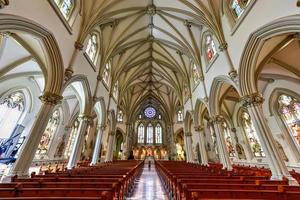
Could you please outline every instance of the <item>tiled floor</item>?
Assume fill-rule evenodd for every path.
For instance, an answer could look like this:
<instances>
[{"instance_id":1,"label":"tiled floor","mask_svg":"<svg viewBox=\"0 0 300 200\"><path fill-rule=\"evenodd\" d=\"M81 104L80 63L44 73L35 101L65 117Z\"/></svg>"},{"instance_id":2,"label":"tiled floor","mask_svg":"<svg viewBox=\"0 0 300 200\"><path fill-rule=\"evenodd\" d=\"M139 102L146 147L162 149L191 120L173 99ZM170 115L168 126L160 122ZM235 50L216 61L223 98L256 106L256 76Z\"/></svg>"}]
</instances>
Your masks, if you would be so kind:
<instances>
[{"instance_id":1,"label":"tiled floor","mask_svg":"<svg viewBox=\"0 0 300 200\"><path fill-rule=\"evenodd\" d=\"M148 168L147 162L145 162L145 164L141 177L137 180L136 181L135 188L133 193L129 198L128 196L127 200L168 200L168 198L166 194L164 189L153 164L152 165L150 171Z\"/></svg>"}]
</instances>

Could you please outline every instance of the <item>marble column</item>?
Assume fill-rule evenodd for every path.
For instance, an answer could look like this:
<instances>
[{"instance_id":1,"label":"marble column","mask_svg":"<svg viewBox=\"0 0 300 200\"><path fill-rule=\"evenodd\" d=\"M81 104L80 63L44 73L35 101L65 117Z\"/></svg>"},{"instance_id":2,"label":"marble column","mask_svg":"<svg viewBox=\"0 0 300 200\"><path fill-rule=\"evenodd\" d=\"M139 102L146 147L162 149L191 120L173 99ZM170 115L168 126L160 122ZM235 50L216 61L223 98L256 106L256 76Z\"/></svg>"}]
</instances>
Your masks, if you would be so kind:
<instances>
[{"instance_id":1,"label":"marble column","mask_svg":"<svg viewBox=\"0 0 300 200\"><path fill-rule=\"evenodd\" d=\"M71 153L67 166L68 169L71 169L76 166L77 161L78 162L84 141L86 131L88 127L89 121L91 120L90 117L86 116L80 116L79 119L79 125L78 129L72 149Z\"/></svg>"},{"instance_id":2,"label":"marble column","mask_svg":"<svg viewBox=\"0 0 300 200\"><path fill-rule=\"evenodd\" d=\"M14 165L11 169L9 175L10 176L18 175L19 176L28 176L28 172L33 159L42 136L47 125L50 117L56 104L57 104L61 101L62 97L62 96L53 93L47 92L46 92L41 96L38 98L41 100L42 104L36 119L27 138L25 143L24 143L17 160L16 161Z\"/></svg>"},{"instance_id":3,"label":"marble column","mask_svg":"<svg viewBox=\"0 0 300 200\"><path fill-rule=\"evenodd\" d=\"M217 143L219 155L220 161L223 165L223 167L229 169L227 170L232 170L232 166L229 157L229 153L228 153L226 144L224 136L224 131L222 125L222 124L224 121L225 120L223 116L219 115L216 115L214 118L214 128L215 130Z\"/></svg>"},{"instance_id":4,"label":"marble column","mask_svg":"<svg viewBox=\"0 0 300 200\"><path fill-rule=\"evenodd\" d=\"M113 148L115 137L115 133L112 131L110 131L108 137L108 142L107 151L106 155L105 162L111 162L113 159Z\"/></svg>"},{"instance_id":5,"label":"marble column","mask_svg":"<svg viewBox=\"0 0 300 200\"><path fill-rule=\"evenodd\" d=\"M187 159L186 157L187 162L191 162L195 161L193 160L192 143L192 134L191 132L187 132L185 133L186 147L186 155Z\"/></svg>"},{"instance_id":6,"label":"marble column","mask_svg":"<svg viewBox=\"0 0 300 200\"><path fill-rule=\"evenodd\" d=\"M97 128L97 132L96 141L93 154L91 165L95 165L99 162L98 161L100 154L102 141L103 133L106 127L104 126L98 126Z\"/></svg>"},{"instance_id":7,"label":"marble column","mask_svg":"<svg viewBox=\"0 0 300 200\"><path fill-rule=\"evenodd\" d=\"M199 161L201 164L206 165L208 164L208 158L205 146L205 142L204 129L202 126L197 126L195 127L194 128L197 135L198 133L199 139L199 145L200 149L201 161Z\"/></svg>"},{"instance_id":8,"label":"marble column","mask_svg":"<svg viewBox=\"0 0 300 200\"><path fill-rule=\"evenodd\" d=\"M270 129L263 113L262 104L264 100L261 94L257 93L247 95L241 98L240 102L242 106L247 108L252 121L255 128L263 149L268 160L268 163L272 173L272 178L280 180L284 177L288 179L290 184L297 185L297 181L290 175L288 170L283 160L280 155L274 138Z\"/></svg>"}]
</instances>

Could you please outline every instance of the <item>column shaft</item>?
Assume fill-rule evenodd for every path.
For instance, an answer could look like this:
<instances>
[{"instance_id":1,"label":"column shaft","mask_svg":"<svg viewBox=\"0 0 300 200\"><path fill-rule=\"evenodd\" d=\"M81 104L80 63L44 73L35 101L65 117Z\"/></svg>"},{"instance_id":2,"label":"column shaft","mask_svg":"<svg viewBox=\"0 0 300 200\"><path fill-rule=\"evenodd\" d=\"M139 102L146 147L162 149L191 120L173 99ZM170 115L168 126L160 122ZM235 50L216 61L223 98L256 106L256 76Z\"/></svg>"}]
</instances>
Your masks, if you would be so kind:
<instances>
[{"instance_id":1,"label":"column shaft","mask_svg":"<svg viewBox=\"0 0 300 200\"><path fill-rule=\"evenodd\" d=\"M91 165L96 165L98 162L99 156L101 152L100 153L101 148L102 140L103 133L105 129L105 127L101 126L102 127L98 127L97 133L95 146L92 159Z\"/></svg>"},{"instance_id":2,"label":"column shaft","mask_svg":"<svg viewBox=\"0 0 300 200\"><path fill-rule=\"evenodd\" d=\"M114 135L111 131L111 133L109 133L108 143L106 156L105 161L106 162L111 162L113 158L113 149L115 134Z\"/></svg>"},{"instance_id":3,"label":"column shaft","mask_svg":"<svg viewBox=\"0 0 300 200\"><path fill-rule=\"evenodd\" d=\"M201 164L206 165L208 164L208 158L205 146L205 145L204 128L202 127L195 127L195 131L199 136L199 145L200 149L201 161L199 161Z\"/></svg>"}]
</instances>

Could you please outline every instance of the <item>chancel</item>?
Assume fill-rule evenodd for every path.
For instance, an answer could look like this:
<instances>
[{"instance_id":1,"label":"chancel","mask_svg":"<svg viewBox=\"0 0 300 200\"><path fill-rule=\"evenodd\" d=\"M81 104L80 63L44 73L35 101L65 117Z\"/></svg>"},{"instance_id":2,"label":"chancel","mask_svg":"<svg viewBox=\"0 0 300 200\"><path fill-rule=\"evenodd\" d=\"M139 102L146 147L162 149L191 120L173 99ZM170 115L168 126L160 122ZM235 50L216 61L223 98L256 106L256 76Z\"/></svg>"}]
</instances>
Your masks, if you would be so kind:
<instances>
[{"instance_id":1,"label":"chancel","mask_svg":"<svg viewBox=\"0 0 300 200\"><path fill-rule=\"evenodd\" d=\"M300 200L300 15L299 0L63 0L0 0L0 199L7 200L48 200L76 199L85 200L101 199L106 200L155 200L159 199L194 200L223 199L245 199Z\"/></svg>"}]
</instances>

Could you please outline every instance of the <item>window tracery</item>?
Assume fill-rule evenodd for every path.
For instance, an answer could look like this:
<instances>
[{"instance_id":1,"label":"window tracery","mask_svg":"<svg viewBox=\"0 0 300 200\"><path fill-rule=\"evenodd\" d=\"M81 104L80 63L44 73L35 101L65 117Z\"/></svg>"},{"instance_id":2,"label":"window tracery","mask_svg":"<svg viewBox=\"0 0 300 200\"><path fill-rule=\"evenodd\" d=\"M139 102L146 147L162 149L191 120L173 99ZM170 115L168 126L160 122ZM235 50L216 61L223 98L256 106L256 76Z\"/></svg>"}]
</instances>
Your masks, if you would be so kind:
<instances>
[{"instance_id":1,"label":"window tracery","mask_svg":"<svg viewBox=\"0 0 300 200\"><path fill-rule=\"evenodd\" d=\"M113 89L113 96L117 101L118 95L118 81L117 81L114 86Z\"/></svg>"},{"instance_id":2,"label":"window tracery","mask_svg":"<svg viewBox=\"0 0 300 200\"><path fill-rule=\"evenodd\" d=\"M98 37L94 32L89 39L88 42L87 46L86 51L85 51L91 61L95 64L96 63L96 59L97 55L96 57L98 50Z\"/></svg>"},{"instance_id":3,"label":"window tracery","mask_svg":"<svg viewBox=\"0 0 300 200\"><path fill-rule=\"evenodd\" d=\"M74 9L75 5L75 4L74 0L55 0L55 2L62 14L67 20L69 19Z\"/></svg>"},{"instance_id":4,"label":"window tracery","mask_svg":"<svg viewBox=\"0 0 300 200\"><path fill-rule=\"evenodd\" d=\"M251 119L249 114L247 112L243 111L242 114L242 124L244 131L246 134L248 140L251 147L251 149L255 157L264 157L265 155L265 154L261 146L261 144L258 137Z\"/></svg>"},{"instance_id":5,"label":"window tracery","mask_svg":"<svg viewBox=\"0 0 300 200\"><path fill-rule=\"evenodd\" d=\"M140 144L144 143L144 137L145 135L144 132L145 134L144 129L144 125L142 124L140 124L138 128L138 143Z\"/></svg>"},{"instance_id":6,"label":"window tracery","mask_svg":"<svg viewBox=\"0 0 300 200\"><path fill-rule=\"evenodd\" d=\"M149 125L147 127L147 134L146 132L147 138L147 144L152 144L153 142L153 126L150 122Z\"/></svg>"},{"instance_id":7,"label":"window tracery","mask_svg":"<svg viewBox=\"0 0 300 200\"><path fill-rule=\"evenodd\" d=\"M281 117L281 118L288 129L291 135L295 140L298 146L299 145L300 147L300 102L296 99L291 96L284 94L283 94L278 97L279 112Z\"/></svg>"},{"instance_id":8,"label":"window tracery","mask_svg":"<svg viewBox=\"0 0 300 200\"><path fill-rule=\"evenodd\" d=\"M117 118L117 120L119 123L123 122L123 111L121 110L119 110Z\"/></svg>"},{"instance_id":9,"label":"window tracery","mask_svg":"<svg viewBox=\"0 0 300 200\"><path fill-rule=\"evenodd\" d=\"M250 1L251 0L232 0L230 4L230 8L234 16L234 18L239 18L243 13L245 9L248 5Z\"/></svg>"},{"instance_id":10,"label":"window tracery","mask_svg":"<svg viewBox=\"0 0 300 200\"><path fill-rule=\"evenodd\" d=\"M162 142L162 129L160 124L157 124L155 132L155 137L156 135L155 141L157 144L161 144Z\"/></svg>"},{"instance_id":11,"label":"window tracery","mask_svg":"<svg viewBox=\"0 0 300 200\"><path fill-rule=\"evenodd\" d=\"M103 74L103 80L106 85L109 86L110 80L111 65L111 62L110 61L106 63L105 68Z\"/></svg>"},{"instance_id":12,"label":"window tracery","mask_svg":"<svg viewBox=\"0 0 300 200\"><path fill-rule=\"evenodd\" d=\"M179 122L183 122L183 115L182 110L179 110L177 113L177 121Z\"/></svg>"}]
</instances>

